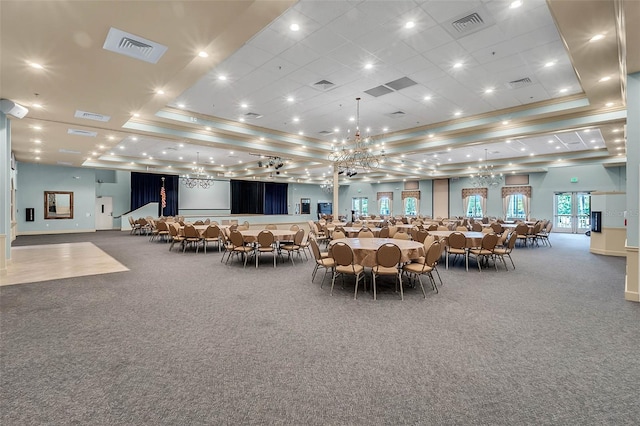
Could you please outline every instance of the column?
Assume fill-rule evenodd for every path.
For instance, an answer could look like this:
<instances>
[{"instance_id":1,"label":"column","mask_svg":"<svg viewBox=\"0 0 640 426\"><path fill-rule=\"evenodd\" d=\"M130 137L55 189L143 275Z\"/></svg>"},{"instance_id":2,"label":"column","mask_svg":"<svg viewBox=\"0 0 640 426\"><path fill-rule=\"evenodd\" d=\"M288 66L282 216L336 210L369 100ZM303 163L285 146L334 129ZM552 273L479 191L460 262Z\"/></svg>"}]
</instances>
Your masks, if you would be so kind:
<instances>
[{"instance_id":1,"label":"column","mask_svg":"<svg viewBox=\"0 0 640 426\"><path fill-rule=\"evenodd\" d=\"M11 256L11 196L10 192L11 172L10 162L11 154L10 122L5 114L0 111L0 274L6 273L7 264Z\"/></svg>"},{"instance_id":2,"label":"column","mask_svg":"<svg viewBox=\"0 0 640 426\"><path fill-rule=\"evenodd\" d=\"M339 183L338 166L334 163L333 172L333 212L334 220L338 220L340 215L339 206Z\"/></svg>"},{"instance_id":3,"label":"column","mask_svg":"<svg viewBox=\"0 0 640 426\"><path fill-rule=\"evenodd\" d=\"M639 199L640 191L638 186L640 178L640 72L627 75L627 121L626 134L627 164L626 168L627 178L626 190L627 198L627 240L626 244L627 258L627 271L625 287L625 299L632 301L640 302L639 285L640 281L639 266L639 251L638 251L640 236L639 217L640 203Z\"/></svg>"}]
</instances>

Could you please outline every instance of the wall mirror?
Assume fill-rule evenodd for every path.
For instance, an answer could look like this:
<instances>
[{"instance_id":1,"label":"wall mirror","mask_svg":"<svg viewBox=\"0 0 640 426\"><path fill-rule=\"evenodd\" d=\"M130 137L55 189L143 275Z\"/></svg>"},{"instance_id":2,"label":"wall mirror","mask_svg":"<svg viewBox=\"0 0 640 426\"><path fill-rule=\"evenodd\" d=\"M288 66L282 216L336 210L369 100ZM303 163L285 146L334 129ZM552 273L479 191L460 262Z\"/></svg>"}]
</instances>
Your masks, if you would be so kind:
<instances>
[{"instance_id":1,"label":"wall mirror","mask_svg":"<svg viewBox=\"0 0 640 426\"><path fill-rule=\"evenodd\" d=\"M44 191L44 219L73 219L73 192L53 191Z\"/></svg>"},{"instance_id":2,"label":"wall mirror","mask_svg":"<svg viewBox=\"0 0 640 426\"><path fill-rule=\"evenodd\" d=\"M310 214L311 212L311 203L310 198L301 198L301 214Z\"/></svg>"}]
</instances>

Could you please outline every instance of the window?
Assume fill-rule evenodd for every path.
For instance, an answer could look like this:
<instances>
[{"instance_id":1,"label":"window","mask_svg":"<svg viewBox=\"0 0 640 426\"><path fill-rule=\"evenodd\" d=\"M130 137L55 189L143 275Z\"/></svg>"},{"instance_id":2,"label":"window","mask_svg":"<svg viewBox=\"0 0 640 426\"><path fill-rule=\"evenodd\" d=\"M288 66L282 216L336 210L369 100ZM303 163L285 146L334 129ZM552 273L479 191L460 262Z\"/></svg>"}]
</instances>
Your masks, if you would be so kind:
<instances>
[{"instance_id":1,"label":"window","mask_svg":"<svg viewBox=\"0 0 640 426\"><path fill-rule=\"evenodd\" d=\"M408 216L416 216L418 213L418 199L415 197L408 197L404 199L404 214Z\"/></svg>"},{"instance_id":2,"label":"window","mask_svg":"<svg viewBox=\"0 0 640 426\"><path fill-rule=\"evenodd\" d=\"M522 219L526 218L524 207L524 194L513 194L510 199L507 209L507 218L517 218Z\"/></svg>"},{"instance_id":3,"label":"window","mask_svg":"<svg viewBox=\"0 0 640 426\"><path fill-rule=\"evenodd\" d=\"M355 213L356 218L357 217L361 215L368 215L368 198L366 197L356 197L352 198L352 209Z\"/></svg>"},{"instance_id":4,"label":"window","mask_svg":"<svg viewBox=\"0 0 640 426\"><path fill-rule=\"evenodd\" d=\"M379 214L382 215L391 215L391 201L389 197L384 197L379 199Z\"/></svg>"},{"instance_id":5,"label":"window","mask_svg":"<svg viewBox=\"0 0 640 426\"><path fill-rule=\"evenodd\" d=\"M472 195L467 198L469 198L466 213L467 217L481 218L483 217L482 204L482 195Z\"/></svg>"}]
</instances>

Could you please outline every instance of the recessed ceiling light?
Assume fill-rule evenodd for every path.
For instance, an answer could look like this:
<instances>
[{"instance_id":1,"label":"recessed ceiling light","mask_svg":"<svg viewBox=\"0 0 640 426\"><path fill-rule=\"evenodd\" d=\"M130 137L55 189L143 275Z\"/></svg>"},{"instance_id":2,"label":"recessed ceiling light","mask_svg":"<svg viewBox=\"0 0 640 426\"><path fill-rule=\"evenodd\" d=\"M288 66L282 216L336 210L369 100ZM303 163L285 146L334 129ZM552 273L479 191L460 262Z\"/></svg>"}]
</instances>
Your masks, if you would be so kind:
<instances>
[{"instance_id":1,"label":"recessed ceiling light","mask_svg":"<svg viewBox=\"0 0 640 426\"><path fill-rule=\"evenodd\" d=\"M367 69L371 69L373 68L373 64L372 63L369 63L365 64L364 68Z\"/></svg>"},{"instance_id":2,"label":"recessed ceiling light","mask_svg":"<svg viewBox=\"0 0 640 426\"><path fill-rule=\"evenodd\" d=\"M605 82L611 79L611 77L609 76L605 76L601 78L600 77L599 82Z\"/></svg>"},{"instance_id":3,"label":"recessed ceiling light","mask_svg":"<svg viewBox=\"0 0 640 426\"><path fill-rule=\"evenodd\" d=\"M110 140L114 140L116 138L113 136L108 136L109 141Z\"/></svg>"},{"instance_id":4,"label":"recessed ceiling light","mask_svg":"<svg viewBox=\"0 0 640 426\"><path fill-rule=\"evenodd\" d=\"M185 147L184 146L184 144L180 143L179 146L181 148Z\"/></svg>"},{"instance_id":5,"label":"recessed ceiling light","mask_svg":"<svg viewBox=\"0 0 640 426\"><path fill-rule=\"evenodd\" d=\"M622 150L625 148L623 147L617 147L616 150Z\"/></svg>"},{"instance_id":6,"label":"recessed ceiling light","mask_svg":"<svg viewBox=\"0 0 640 426\"><path fill-rule=\"evenodd\" d=\"M466 155L467 159L468 158L472 156L469 154Z\"/></svg>"},{"instance_id":7,"label":"recessed ceiling light","mask_svg":"<svg viewBox=\"0 0 640 426\"><path fill-rule=\"evenodd\" d=\"M423 100L428 101L432 99L432 96L428 95L423 98L425 99Z\"/></svg>"},{"instance_id":8,"label":"recessed ceiling light","mask_svg":"<svg viewBox=\"0 0 640 426\"><path fill-rule=\"evenodd\" d=\"M134 141L137 141L138 139L138 138L134 136L135 137L130 138Z\"/></svg>"},{"instance_id":9,"label":"recessed ceiling light","mask_svg":"<svg viewBox=\"0 0 640 426\"><path fill-rule=\"evenodd\" d=\"M617 133L621 130L617 128L615 129L613 129L612 131L613 133Z\"/></svg>"},{"instance_id":10,"label":"recessed ceiling light","mask_svg":"<svg viewBox=\"0 0 640 426\"><path fill-rule=\"evenodd\" d=\"M292 23L289 28L291 29L289 30L296 32L300 30L300 28L299 24L295 23Z\"/></svg>"},{"instance_id":11,"label":"recessed ceiling light","mask_svg":"<svg viewBox=\"0 0 640 426\"><path fill-rule=\"evenodd\" d=\"M266 139L263 137L258 138L261 140L259 141L263 141Z\"/></svg>"},{"instance_id":12,"label":"recessed ceiling light","mask_svg":"<svg viewBox=\"0 0 640 426\"><path fill-rule=\"evenodd\" d=\"M209 54L208 53L204 51L200 51L198 54L199 57L205 58L209 56Z\"/></svg>"},{"instance_id":13,"label":"recessed ceiling light","mask_svg":"<svg viewBox=\"0 0 640 426\"><path fill-rule=\"evenodd\" d=\"M34 143L39 144L41 143L41 140L40 139L36 139L35 138Z\"/></svg>"},{"instance_id":14,"label":"recessed ceiling light","mask_svg":"<svg viewBox=\"0 0 640 426\"><path fill-rule=\"evenodd\" d=\"M153 160L153 157L151 156L148 157L149 160ZM94 153L94 155L95 155L95 154Z\"/></svg>"},{"instance_id":15,"label":"recessed ceiling light","mask_svg":"<svg viewBox=\"0 0 640 426\"><path fill-rule=\"evenodd\" d=\"M457 111L453 114L456 116L458 116L462 115L462 112L461 111Z\"/></svg>"},{"instance_id":16,"label":"recessed ceiling light","mask_svg":"<svg viewBox=\"0 0 640 426\"><path fill-rule=\"evenodd\" d=\"M42 151L39 149L35 149L34 151L35 153L39 153Z\"/></svg>"},{"instance_id":17,"label":"recessed ceiling light","mask_svg":"<svg viewBox=\"0 0 640 426\"><path fill-rule=\"evenodd\" d=\"M166 151L162 151L162 154L165 155L168 153Z\"/></svg>"},{"instance_id":18,"label":"recessed ceiling light","mask_svg":"<svg viewBox=\"0 0 640 426\"><path fill-rule=\"evenodd\" d=\"M605 37L605 35L601 33L593 36L588 40L591 42L593 42L601 40Z\"/></svg>"},{"instance_id":19,"label":"recessed ceiling light","mask_svg":"<svg viewBox=\"0 0 640 426\"><path fill-rule=\"evenodd\" d=\"M503 120L502 123L503 125L507 125L509 124L509 120Z\"/></svg>"},{"instance_id":20,"label":"recessed ceiling light","mask_svg":"<svg viewBox=\"0 0 640 426\"><path fill-rule=\"evenodd\" d=\"M207 126L205 128L206 131L210 131L213 129L211 127Z\"/></svg>"},{"instance_id":21,"label":"recessed ceiling light","mask_svg":"<svg viewBox=\"0 0 640 426\"><path fill-rule=\"evenodd\" d=\"M287 101L290 102L294 102L295 99L294 98L290 96L291 97L287 97Z\"/></svg>"},{"instance_id":22,"label":"recessed ceiling light","mask_svg":"<svg viewBox=\"0 0 640 426\"><path fill-rule=\"evenodd\" d=\"M165 94L164 90L160 89L159 89L155 91L157 92L156 93L160 95L164 95Z\"/></svg>"},{"instance_id":23,"label":"recessed ceiling light","mask_svg":"<svg viewBox=\"0 0 640 426\"><path fill-rule=\"evenodd\" d=\"M123 146L119 146L120 151L121 150L124 150L126 148Z\"/></svg>"},{"instance_id":24,"label":"recessed ceiling light","mask_svg":"<svg viewBox=\"0 0 640 426\"><path fill-rule=\"evenodd\" d=\"M406 27L404 28L410 29L415 27L415 22L411 21L407 21L409 22L406 22L404 26Z\"/></svg>"},{"instance_id":25,"label":"recessed ceiling light","mask_svg":"<svg viewBox=\"0 0 640 426\"><path fill-rule=\"evenodd\" d=\"M452 158L448 158L447 162L448 161L451 162L452 160Z\"/></svg>"},{"instance_id":26,"label":"recessed ceiling light","mask_svg":"<svg viewBox=\"0 0 640 426\"><path fill-rule=\"evenodd\" d=\"M350 117L349 120L351 122L355 121L355 118L354 117Z\"/></svg>"},{"instance_id":27,"label":"recessed ceiling light","mask_svg":"<svg viewBox=\"0 0 640 426\"><path fill-rule=\"evenodd\" d=\"M232 151L230 151L229 154L232 155L235 153Z\"/></svg>"},{"instance_id":28,"label":"recessed ceiling light","mask_svg":"<svg viewBox=\"0 0 640 426\"><path fill-rule=\"evenodd\" d=\"M40 160L40 158L41 157L37 156L36 155L35 160Z\"/></svg>"},{"instance_id":29,"label":"recessed ceiling light","mask_svg":"<svg viewBox=\"0 0 640 426\"><path fill-rule=\"evenodd\" d=\"M245 119L242 117L240 117L239 120L241 122L245 122Z\"/></svg>"},{"instance_id":30,"label":"recessed ceiling light","mask_svg":"<svg viewBox=\"0 0 640 426\"><path fill-rule=\"evenodd\" d=\"M240 108L248 108L248 104L244 103L243 102L240 106L242 107Z\"/></svg>"},{"instance_id":31,"label":"recessed ceiling light","mask_svg":"<svg viewBox=\"0 0 640 426\"><path fill-rule=\"evenodd\" d=\"M505 143L510 144L511 142L511 140L506 140Z\"/></svg>"},{"instance_id":32,"label":"recessed ceiling light","mask_svg":"<svg viewBox=\"0 0 640 426\"><path fill-rule=\"evenodd\" d=\"M448 146L447 151L451 151L452 149L453 148L449 147Z\"/></svg>"},{"instance_id":33,"label":"recessed ceiling light","mask_svg":"<svg viewBox=\"0 0 640 426\"><path fill-rule=\"evenodd\" d=\"M303 131L299 131L298 133L299 135L303 135L304 134Z\"/></svg>"},{"instance_id":34,"label":"recessed ceiling light","mask_svg":"<svg viewBox=\"0 0 640 426\"><path fill-rule=\"evenodd\" d=\"M604 105L607 107L610 107L614 105L614 103L612 102L608 102Z\"/></svg>"},{"instance_id":35,"label":"recessed ceiling light","mask_svg":"<svg viewBox=\"0 0 640 426\"><path fill-rule=\"evenodd\" d=\"M494 91L494 89L492 88L489 88L485 89L484 93L487 94L493 93Z\"/></svg>"},{"instance_id":36,"label":"recessed ceiling light","mask_svg":"<svg viewBox=\"0 0 640 426\"><path fill-rule=\"evenodd\" d=\"M148 154L144 152L143 151L142 156L146 156Z\"/></svg>"},{"instance_id":37,"label":"recessed ceiling light","mask_svg":"<svg viewBox=\"0 0 640 426\"><path fill-rule=\"evenodd\" d=\"M178 157L179 160L183 160L183 157L179 156L181 157Z\"/></svg>"},{"instance_id":38,"label":"recessed ceiling light","mask_svg":"<svg viewBox=\"0 0 640 426\"><path fill-rule=\"evenodd\" d=\"M525 151L526 149L527 148L523 147L522 146L521 151Z\"/></svg>"},{"instance_id":39,"label":"recessed ceiling light","mask_svg":"<svg viewBox=\"0 0 640 426\"><path fill-rule=\"evenodd\" d=\"M295 122L299 122L299 117L293 117L293 121Z\"/></svg>"},{"instance_id":40,"label":"recessed ceiling light","mask_svg":"<svg viewBox=\"0 0 640 426\"><path fill-rule=\"evenodd\" d=\"M29 62L29 66L36 69L42 69L44 68L41 64L33 62Z\"/></svg>"},{"instance_id":41,"label":"recessed ceiling light","mask_svg":"<svg viewBox=\"0 0 640 426\"><path fill-rule=\"evenodd\" d=\"M138 113L134 113L133 116L136 117L140 117L140 114Z\"/></svg>"},{"instance_id":42,"label":"recessed ceiling light","mask_svg":"<svg viewBox=\"0 0 640 426\"><path fill-rule=\"evenodd\" d=\"M180 108L184 108L187 106L183 103L180 103L176 105Z\"/></svg>"},{"instance_id":43,"label":"recessed ceiling light","mask_svg":"<svg viewBox=\"0 0 640 426\"><path fill-rule=\"evenodd\" d=\"M33 129L36 130L42 130L42 127L40 126L35 125L30 127Z\"/></svg>"},{"instance_id":44,"label":"recessed ceiling light","mask_svg":"<svg viewBox=\"0 0 640 426\"><path fill-rule=\"evenodd\" d=\"M550 144L554 143L554 140L550 139L551 140L548 140L549 145Z\"/></svg>"},{"instance_id":45,"label":"recessed ceiling light","mask_svg":"<svg viewBox=\"0 0 640 426\"><path fill-rule=\"evenodd\" d=\"M565 93L569 90L567 88L563 88L558 91L561 93Z\"/></svg>"},{"instance_id":46,"label":"recessed ceiling light","mask_svg":"<svg viewBox=\"0 0 640 426\"><path fill-rule=\"evenodd\" d=\"M545 62L544 67L551 67L555 65L556 63L555 61L551 61L546 63Z\"/></svg>"},{"instance_id":47,"label":"recessed ceiling light","mask_svg":"<svg viewBox=\"0 0 640 426\"><path fill-rule=\"evenodd\" d=\"M535 154L533 152L528 155L530 156L534 156Z\"/></svg>"},{"instance_id":48,"label":"recessed ceiling light","mask_svg":"<svg viewBox=\"0 0 640 426\"><path fill-rule=\"evenodd\" d=\"M520 0L516 0L512 2L509 7L511 9L519 8L524 3Z\"/></svg>"},{"instance_id":49,"label":"recessed ceiling light","mask_svg":"<svg viewBox=\"0 0 640 426\"><path fill-rule=\"evenodd\" d=\"M42 105L37 103L35 103L31 105L35 108L42 108Z\"/></svg>"},{"instance_id":50,"label":"recessed ceiling light","mask_svg":"<svg viewBox=\"0 0 640 426\"><path fill-rule=\"evenodd\" d=\"M454 63L453 68L461 68L463 66L462 62L456 62L458 63Z\"/></svg>"}]
</instances>

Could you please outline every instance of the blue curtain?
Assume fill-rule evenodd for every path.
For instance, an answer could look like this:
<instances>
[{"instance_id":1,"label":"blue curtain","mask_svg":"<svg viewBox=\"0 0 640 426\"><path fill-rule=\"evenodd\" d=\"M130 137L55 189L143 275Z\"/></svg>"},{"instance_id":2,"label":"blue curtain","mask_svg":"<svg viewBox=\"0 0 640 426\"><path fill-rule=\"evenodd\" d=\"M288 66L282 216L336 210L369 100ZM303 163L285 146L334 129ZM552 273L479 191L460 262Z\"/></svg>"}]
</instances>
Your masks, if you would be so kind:
<instances>
[{"instance_id":1,"label":"blue curtain","mask_svg":"<svg viewBox=\"0 0 640 426\"><path fill-rule=\"evenodd\" d=\"M173 216L178 214L178 193L179 177L175 175L166 175L131 172L131 211L151 202L159 202L159 207L158 216ZM161 203L161 198L162 177L165 177L166 206L163 213Z\"/></svg>"},{"instance_id":2,"label":"blue curtain","mask_svg":"<svg viewBox=\"0 0 640 426\"><path fill-rule=\"evenodd\" d=\"M264 212L264 214L288 214L288 183L265 183Z\"/></svg>"},{"instance_id":3,"label":"blue curtain","mask_svg":"<svg viewBox=\"0 0 640 426\"><path fill-rule=\"evenodd\" d=\"M231 214L288 214L288 183L270 183L236 180L231 180Z\"/></svg>"}]
</instances>

